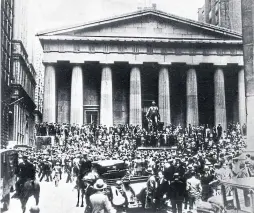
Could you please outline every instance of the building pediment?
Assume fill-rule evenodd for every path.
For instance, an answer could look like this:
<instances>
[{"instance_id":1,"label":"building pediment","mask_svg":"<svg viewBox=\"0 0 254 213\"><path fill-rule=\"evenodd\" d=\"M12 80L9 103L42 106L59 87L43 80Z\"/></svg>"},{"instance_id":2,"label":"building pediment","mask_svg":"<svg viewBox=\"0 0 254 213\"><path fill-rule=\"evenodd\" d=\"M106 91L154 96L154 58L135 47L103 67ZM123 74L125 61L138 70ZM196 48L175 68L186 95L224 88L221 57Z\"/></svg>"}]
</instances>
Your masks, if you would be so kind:
<instances>
[{"instance_id":1,"label":"building pediment","mask_svg":"<svg viewBox=\"0 0 254 213\"><path fill-rule=\"evenodd\" d=\"M189 40L193 39L208 40L241 40L241 34L219 27L214 26L183 18L152 9L148 9L120 16L92 22L80 25L43 32L38 34L39 36L48 37L56 37L61 38L65 37L72 38L84 38L88 37L111 38L158 38Z\"/></svg>"}]
</instances>

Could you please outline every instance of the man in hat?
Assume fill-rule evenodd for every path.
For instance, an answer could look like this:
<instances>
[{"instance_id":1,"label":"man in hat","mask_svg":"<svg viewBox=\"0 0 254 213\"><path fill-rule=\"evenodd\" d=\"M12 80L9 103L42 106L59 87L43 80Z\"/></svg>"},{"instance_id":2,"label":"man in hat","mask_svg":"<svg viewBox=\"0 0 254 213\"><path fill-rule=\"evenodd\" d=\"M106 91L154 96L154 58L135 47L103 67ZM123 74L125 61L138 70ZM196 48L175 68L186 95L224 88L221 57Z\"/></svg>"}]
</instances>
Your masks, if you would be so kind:
<instances>
[{"instance_id":1,"label":"man in hat","mask_svg":"<svg viewBox=\"0 0 254 213\"><path fill-rule=\"evenodd\" d=\"M18 166L17 177L18 175L19 179L16 183L16 196L19 196L22 191L23 184L27 181L29 180L33 180L34 182L35 178L36 170L34 166L31 162L28 161L28 157L27 155L23 155L23 162L21 162Z\"/></svg>"},{"instance_id":2,"label":"man in hat","mask_svg":"<svg viewBox=\"0 0 254 213\"><path fill-rule=\"evenodd\" d=\"M164 200L168 185L168 181L165 179L164 178L163 172L161 171L158 172L158 177L156 190L155 195L155 204L156 210L160 210L160 209L163 205L164 204Z\"/></svg>"},{"instance_id":3,"label":"man in hat","mask_svg":"<svg viewBox=\"0 0 254 213\"><path fill-rule=\"evenodd\" d=\"M78 177L80 181L87 173L91 171L92 166L92 162L88 159L88 153L84 153L83 155L83 159L81 155L81 157L79 163L79 172Z\"/></svg>"},{"instance_id":4,"label":"man in hat","mask_svg":"<svg viewBox=\"0 0 254 213\"><path fill-rule=\"evenodd\" d=\"M172 157L169 161L169 166L167 166L164 170L164 175L166 180L171 181L173 180L173 176L175 172L175 166L173 165L173 161Z\"/></svg>"},{"instance_id":5,"label":"man in hat","mask_svg":"<svg viewBox=\"0 0 254 213\"><path fill-rule=\"evenodd\" d=\"M96 192L90 196L90 200L91 208L93 213L103 213L105 212L110 213L114 213L116 212L108 198L103 192L107 187L106 183L101 179L98 179L95 183L93 188Z\"/></svg>"},{"instance_id":6,"label":"man in hat","mask_svg":"<svg viewBox=\"0 0 254 213\"><path fill-rule=\"evenodd\" d=\"M201 182L200 180L196 178L196 174L195 171L191 171L190 178L187 179L187 185L186 187L189 197L190 210L194 209L193 208L194 203L201 198L201 194L202 190Z\"/></svg>"},{"instance_id":7,"label":"man in hat","mask_svg":"<svg viewBox=\"0 0 254 213\"><path fill-rule=\"evenodd\" d=\"M211 195L212 197L213 191L210 185L211 182L214 181L214 176L211 172L208 166L206 165L204 168L204 173L202 174L201 175L200 179L202 187L202 199L203 201L207 201L209 197L210 199Z\"/></svg>"},{"instance_id":8,"label":"man in hat","mask_svg":"<svg viewBox=\"0 0 254 213\"><path fill-rule=\"evenodd\" d=\"M182 213L182 206L186 192L186 183L180 179L179 173L174 173L173 180L170 184L167 190L168 196L170 199L172 207L172 211L173 213L177 213L177 209L178 211L178 213Z\"/></svg>"},{"instance_id":9,"label":"man in hat","mask_svg":"<svg viewBox=\"0 0 254 213\"><path fill-rule=\"evenodd\" d=\"M145 207L146 209L152 207L152 206L154 203L155 194L157 185L156 181L156 177L155 177L153 169L150 166L146 171L146 172L149 176L147 183L146 194Z\"/></svg>"},{"instance_id":10,"label":"man in hat","mask_svg":"<svg viewBox=\"0 0 254 213\"><path fill-rule=\"evenodd\" d=\"M219 139L222 135L222 128L221 124L218 124L217 129L217 133Z\"/></svg>"}]
</instances>

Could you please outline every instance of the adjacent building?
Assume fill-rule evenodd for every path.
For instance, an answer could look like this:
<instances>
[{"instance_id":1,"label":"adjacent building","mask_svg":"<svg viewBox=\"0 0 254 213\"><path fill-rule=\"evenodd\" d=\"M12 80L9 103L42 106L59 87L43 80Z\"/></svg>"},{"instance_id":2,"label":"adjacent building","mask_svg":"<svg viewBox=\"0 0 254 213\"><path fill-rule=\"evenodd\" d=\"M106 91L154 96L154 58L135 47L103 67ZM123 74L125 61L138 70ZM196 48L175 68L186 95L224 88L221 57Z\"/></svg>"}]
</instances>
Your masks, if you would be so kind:
<instances>
[{"instance_id":1,"label":"adjacent building","mask_svg":"<svg viewBox=\"0 0 254 213\"><path fill-rule=\"evenodd\" d=\"M145 122L144 115L154 99L158 104L162 122L166 125L172 124L185 126L189 124L195 125L204 124L215 125L222 124L224 130L229 122L246 123L244 74L243 65L242 34L220 27L187 19L150 8L146 9L123 15L75 26L52 30L38 34L44 53L43 63L45 67L44 86L43 121L50 122L83 124L94 122L109 126L116 124L128 124L144 126Z\"/></svg>"},{"instance_id":2,"label":"adjacent building","mask_svg":"<svg viewBox=\"0 0 254 213\"><path fill-rule=\"evenodd\" d=\"M203 7L198 9L198 21L218 26L230 29L237 32L242 32L242 28L241 9L241 0L205 0L205 3Z\"/></svg>"},{"instance_id":3,"label":"adjacent building","mask_svg":"<svg viewBox=\"0 0 254 213\"><path fill-rule=\"evenodd\" d=\"M1 3L1 19L0 17L1 23L1 61L0 65L1 71L1 147L5 147L9 138L9 120L10 112L9 108L10 102L10 96L11 88L10 90L11 78L11 65L12 67L11 60L12 40L13 26L14 8L14 4L13 0L2 0Z\"/></svg>"},{"instance_id":4,"label":"adjacent building","mask_svg":"<svg viewBox=\"0 0 254 213\"><path fill-rule=\"evenodd\" d=\"M36 71L36 81L35 96L35 100L36 108L34 112L35 118L35 123L39 123L42 121L43 103L43 99L44 81L44 66L42 62L43 58L43 52L39 41L37 37L36 37L34 41L33 48L33 57L32 55L33 60L33 64Z\"/></svg>"},{"instance_id":5,"label":"adjacent building","mask_svg":"<svg viewBox=\"0 0 254 213\"><path fill-rule=\"evenodd\" d=\"M27 47L28 37L27 35L28 33L27 29L28 25L28 1L24 0L14 0L14 15L13 29L12 52L12 72L13 78L11 83L11 87L12 91L11 98L14 103L11 107L12 115L9 120L10 132L10 140L15 141L19 144L33 145L34 141L34 117L35 101L34 103L36 81L35 83L36 74L35 70L33 66L28 59Z\"/></svg>"}]
</instances>

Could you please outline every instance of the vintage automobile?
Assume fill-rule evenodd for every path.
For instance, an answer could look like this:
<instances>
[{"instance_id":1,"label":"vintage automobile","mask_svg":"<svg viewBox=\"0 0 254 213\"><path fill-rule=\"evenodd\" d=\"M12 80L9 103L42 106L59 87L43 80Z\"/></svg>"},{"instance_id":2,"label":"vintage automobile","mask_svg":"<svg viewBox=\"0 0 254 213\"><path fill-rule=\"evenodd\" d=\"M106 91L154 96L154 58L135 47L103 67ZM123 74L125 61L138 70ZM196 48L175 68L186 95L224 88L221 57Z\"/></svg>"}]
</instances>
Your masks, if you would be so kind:
<instances>
[{"instance_id":1,"label":"vintage automobile","mask_svg":"<svg viewBox=\"0 0 254 213\"><path fill-rule=\"evenodd\" d=\"M18 145L16 145L12 148L15 149L22 151L33 150L33 147L28 145L20 144Z\"/></svg>"},{"instance_id":2,"label":"vintage automobile","mask_svg":"<svg viewBox=\"0 0 254 213\"><path fill-rule=\"evenodd\" d=\"M100 161L94 161L92 164L93 167L96 168L96 169L100 176L104 179L112 179L121 178L125 176L127 171L127 168L123 160L102 160Z\"/></svg>"},{"instance_id":3,"label":"vintage automobile","mask_svg":"<svg viewBox=\"0 0 254 213\"><path fill-rule=\"evenodd\" d=\"M2 208L1 208L4 212L4 210L8 210L10 199L10 194L14 187L16 182L16 173L18 165L18 151L13 149L2 149L0 150L1 168L0 187L0 195Z\"/></svg>"},{"instance_id":4,"label":"vintage automobile","mask_svg":"<svg viewBox=\"0 0 254 213\"><path fill-rule=\"evenodd\" d=\"M220 181L219 184L221 188L221 195L218 195L210 198L207 203L202 203L205 205L199 205L198 208L198 213L253 213L254 211L254 177L245 177L247 178L230 179L232 180L224 181Z\"/></svg>"},{"instance_id":5,"label":"vintage automobile","mask_svg":"<svg viewBox=\"0 0 254 213\"><path fill-rule=\"evenodd\" d=\"M100 176L104 179L108 186L108 194L111 201L114 206L119 206L126 205L127 208L136 208L144 206L146 184L148 177L146 176L129 176L127 167L124 162L125 161L119 160L104 160L102 161L94 161L92 164L94 168L96 168ZM123 197L120 192L120 187L123 192Z\"/></svg>"}]
</instances>

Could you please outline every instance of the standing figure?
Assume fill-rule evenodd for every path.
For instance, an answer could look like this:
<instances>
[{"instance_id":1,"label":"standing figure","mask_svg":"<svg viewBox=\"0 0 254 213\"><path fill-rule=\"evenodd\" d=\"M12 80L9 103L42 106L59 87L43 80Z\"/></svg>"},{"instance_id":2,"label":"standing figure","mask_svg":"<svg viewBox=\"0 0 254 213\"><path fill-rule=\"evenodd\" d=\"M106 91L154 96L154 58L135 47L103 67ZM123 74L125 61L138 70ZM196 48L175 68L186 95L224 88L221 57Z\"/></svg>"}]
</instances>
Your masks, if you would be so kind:
<instances>
[{"instance_id":1,"label":"standing figure","mask_svg":"<svg viewBox=\"0 0 254 213\"><path fill-rule=\"evenodd\" d=\"M146 117L150 124L152 124L152 126L153 128L157 128L158 124L160 120L160 116L158 106L157 108L156 104L154 100L152 103L152 106L150 106L146 115ZM154 129L156 130L158 129Z\"/></svg>"},{"instance_id":2,"label":"standing figure","mask_svg":"<svg viewBox=\"0 0 254 213\"><path fill-rule=\"evenodd\" d=\"M146 209L150 208L154 206L155 200L156 184L157 186L156 180L153 169L152 168L148 168L146 171L149 175L149 177L147 183L146 193L145 204L145 209Z\"/></svg>"},{"instance_id":3,"label":"standing figure","mask_svg":"<svg viewBox=\"0 0 254 213\"><path fill-rule=\"evenodd\" d=\"M178 173L176 173L174 174L174 178L173 180L170 184L167 191L171 202L172 208L172 212L175 213L182 213L182 205L184 201L186 189L186 184L184 181L180 180L180 177Z\"/></svg>"}]
</instances>

